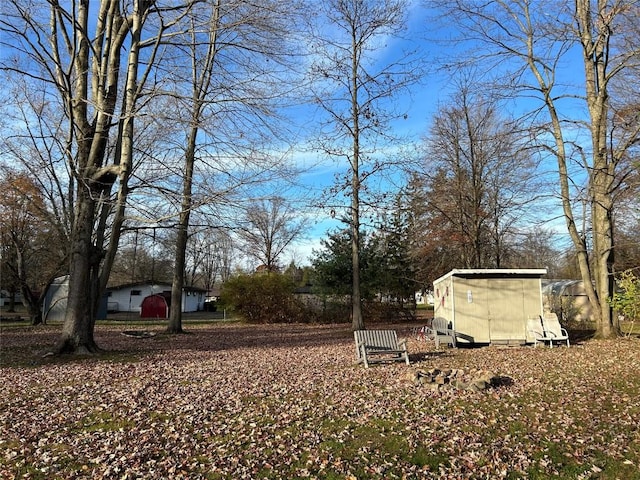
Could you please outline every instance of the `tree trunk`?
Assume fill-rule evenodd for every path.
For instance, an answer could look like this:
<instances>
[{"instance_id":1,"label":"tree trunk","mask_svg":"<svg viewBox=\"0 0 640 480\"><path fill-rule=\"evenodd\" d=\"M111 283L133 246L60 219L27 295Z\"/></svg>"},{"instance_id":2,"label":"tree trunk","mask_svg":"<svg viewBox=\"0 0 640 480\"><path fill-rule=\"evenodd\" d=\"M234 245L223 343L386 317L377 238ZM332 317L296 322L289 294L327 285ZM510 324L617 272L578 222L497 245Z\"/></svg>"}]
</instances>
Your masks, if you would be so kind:
<instances>
[{"instance_id":1,"label":"tree trunk","mask_svg":"<svg viewBox=\"0 0 640 480\"><path fill-rule=\"evenodd\" d=\"M180 215L180 222L177 233L175 263L172 284L170 309L168 326L166 332L174 334L183 333L182 322L182 300L184 281L184 272L188 231L189 213L183 211Z\"/></svg>"},{"instance_id":2,"label":"tree trunk","mask_svg":"<svg viewBox=\"0 0 640 480\"><path fill-rule=\"evenodd\" d=\"M56 348L56 353L95 353L99 351L94 339L94 318L92 310L92 301L87 294L96 260L95 249L92 242L94 202L91 198L90 193L81 188L79 194L74 225L71 238L69 283L68 290L67 305L61 338Z\"/></svg>"},{"instance_id":3,"label":"tree trunk","mask_svg":"<svg viewBox=\"0 0 640 480\"><path fill-rule=\"evenodd\" d=\"M593 246L594 256L593 260L594 266L594 279L597 304L592 304L594 309L600 310L596 324L595 338L609 338L621 334L609 303L609 299L613 293L612 285L613 277L613 224L611 220L611 214L613 206L610 196L598 190L611 188L611 182L604 178L600 179L596 173L593 187L596 192L593 196L592 211ZM604 181L604 187L597 184Z\"/></svg>"},{"instance_id":4,"label":"tree trunk","mask_svg":"<svg viewBox=\"0 0 640 480\"><path fill-rule=\"evenodd\" d=\"M362 312L362 306L360 280L360 239L359 216L359 203L358 190L354 188L352 201L351 236L352 264L352 330L360 330L364 329L364 322ZM356 182L357 170L354 174L354 182Z\"/></svg>"},{"instance_id":5,"label":"tree trunk","mask_svg":"<svg viewBox=\"0 0 640 480\"><path fill-rule=\"evenodd\" d=\"M198 128L194 125L190 131L187 142L187 151L185 157L185 172L183 178L183 189L176 244L176 250L174 270L171 295L171 301L169 321L167 328L167 332L176 334L183 333L182 324L182 299L184 283L185 263L186 251L188 240L188 234L190 214L192 205L192 190L193 176L195 161L195 151L197 139ZM196 115L199 116L199 108L196 104Z\"/></svg>"},{"instance_id":6,"label":"tree trunk","mask_svg":"<svg viewBox=\"0 0 640 480\"><path fill-rule=\"evenodd\" d=\"M188 223L188 218L185 226L184 221L184 211L180 216L180 223L178 230L176 245L176 252L171 294L171 303L170 307L169 320L166 331L173 334L183 333L182 322L182 300L184 281L184 270L188 233L187 229Z\"/></svg>"},{"instance_id":7,"label":"tree trunk","mask_svg":"<svg viewBox=\"0 0 640 480\"><path fill-rule=\"evenodd\" d=\"M611 295L613 256L613 224L612 219L615 172L615 160L611 158L607 146L608 116L610 108L608 90L609 75L608 70L610 35L610 16L608 2L600 0L595 4L589 0L577 0L575 4L575 12L583 53L583 62L585 71L586 99L590 117L592 160L590 195L593 245L592 278L583 275L584 284L593 280L595 287L590 298L596 321L596 338L608 338L620 334L619 330L614 328L612 311L608 301Z\"/></svg>"},{"instance_id":8,"label":"tree trunk","mask_svg":"<svg viewBox=\"0 0 640 480\"><path fill-rule=\"evenodd\" d=\"M352 135L353 143L351 162L352 175L351 184L352 191L351 214L351 236L352 258L352 330L361 330L365 328L363 320L360 278L360 190L361 186L360 175L360 128L359 79L358 71L360 47L356 36L357 26L351 25L352 31L351 62L351 113L353 125Z\"/></svg>"}]
</instances>

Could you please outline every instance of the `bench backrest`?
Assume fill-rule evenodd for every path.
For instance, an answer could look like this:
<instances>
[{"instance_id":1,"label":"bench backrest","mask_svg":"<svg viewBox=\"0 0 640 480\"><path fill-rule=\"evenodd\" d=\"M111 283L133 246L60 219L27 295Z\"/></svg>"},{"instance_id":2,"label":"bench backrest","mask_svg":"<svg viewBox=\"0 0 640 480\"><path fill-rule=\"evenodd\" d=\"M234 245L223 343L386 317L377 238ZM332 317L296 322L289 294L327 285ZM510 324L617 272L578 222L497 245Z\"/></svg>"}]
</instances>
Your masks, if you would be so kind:
<instances>
[{"instance_id":1,"label":"bench backrest","mask_svg":"<svg viewBox=\"0 0 640 480\"><path fill-rule=\"evenodd\" d=\"M354 330L354 335L356 346L363 344L367 349L380 350L396 350L398 347L397 335L395 330Z\"/></svg>"}]
</instances>

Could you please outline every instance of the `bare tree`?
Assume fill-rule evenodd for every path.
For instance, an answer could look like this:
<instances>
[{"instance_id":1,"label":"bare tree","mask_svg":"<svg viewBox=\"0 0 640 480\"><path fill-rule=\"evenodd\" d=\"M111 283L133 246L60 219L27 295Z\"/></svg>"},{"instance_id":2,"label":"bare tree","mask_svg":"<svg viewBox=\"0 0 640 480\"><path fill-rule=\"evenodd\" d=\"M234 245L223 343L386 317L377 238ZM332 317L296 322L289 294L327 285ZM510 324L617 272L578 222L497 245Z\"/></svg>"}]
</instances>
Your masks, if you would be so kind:
<instances>
[{"instance_id":1,"label":"bare tree","mask_svg":"<svg viewBox=\"0 0 640 480\"><path fill-rule=\"evenodd\" d=\"M484 66L499 72L501 80L494 85L505 94L523 93L540 101L528 119L542 150L556 159L559 178L559 193L568 231L574 245L581 274L597 326L596 337L605 338L618 335L619 328L607 300L612 294L614 259L614 196L621 167L629 149L638 144L640 128L637 114L623 115L628 126L624 130L615 128L616 121L629 104L615 95L616 87L628 82L637 85L639 8L636 1L577 0L573 2L487 1L459 0L442 5L456 20L466 40L475 42L473 54ZM580 194L588 210L581 230L580 211L575 209L574 200ZM568 59L575 53L582 65L582 75L577 75L576 67ZM570 77L575 84L563 82L568 72L562 70L563 65L570 65Z\"/></svg>"},{"instance_id":2,"label":"bare tree","mask_svg":"<svg viewBox=\"0 0 640 480\"><path fill-rule=\"evenodd\" d=\"M390 120L403 117L404 113L395 111L390 100L416 80L418 74L412 53L402 52L396 56L396 60L381 66L377 55L384 50L383 39L398 37L405 27L407 2L400 0L332 0L321 4L324 33L315 35L315 59L311 71L315 81L314 100L328 116L326 128L321 137L321 150L326 154L345 161L349 169L344 179L340 179L333 193L343 193L349 200L348 214L351 236L352 262L352 321L354 330L364 328L360 287L360 258L362 209L367 180L385 167L390 167L394 159L376 154L393 140L388 128Z\"/></svg>"},{"instance_id":3,"label":"bare tree","mask_svg":"<svg viewBox=\"0 0 640 480\"><path fill-rule=\"evenodd\" d=\"M278 159L271 160L265 151L280 138L281 123L276 115L278 104L285 90L293 89L286 80L291 70L292 49L291 42L295 15L300 13L294 2L274 0L256 3L242 0L206 0L195 5L188 16L190 25L185 34L172 40L171 45L177 72L189 72L188 79L176 74L171 100L176 108L164 117L186 127L184 138L176 138L177 148L184 160L179 180L181 184L175 203L179 203L176 226L177 230L171 306L167 332L178 333L182 331L181 308L191 216L193 211L204 205L227 202L248 184L265 181L279 174ZM235 157L234 163L245 163L245 171L230 171L223 185L211 185L204 179L233 166L229 159ZM190 62L180 69L182 59Z\"/></svg>"},{"instance_id":4,"label":"bare tree","mask_svg":"<svg viewBox=\"0 0 640 480\"><path fill-rule=\"evenodd\" d=\"M69 286L66 315L57 352L95 352L99 350L93 336L95 319L100 293L106 285L117 247L124 216L132 167L134 122L139 110L138 103L149 74L155 66L155 57L162 34L173 24L178 5L138 0L124 4L117 0L86 1L62 5L57 2L39 1L32 4L14 0L3 2L3 14L0 27L8 40L4 45L14 56L3 57L2 68L7 73L27 77L49 94L49 99L56 102L62 112L66 168L73 180L74 189L70 200L72 224L70 235ZM153 31L145 30L150 15L158 20ZM112 189L117 182L118 187L112 199Z\"/></svg>"},{"instance_id":5,"label":"bare tree","mask_svg":"<svg viewBox=\"0 0 640 480\"><path fill-rule=\"evenodd\" d=\"M537 198L539 187L536 177L536 164L528 147L526 135L513 120L502 114L499 102L487 95L474 91L473 79L469 76L464 78L450 97L449 104L442 107L435 116L431 130L426 142L426 167L424 174L427 179L426 208L431 211L432 221L440 229L448 231L447 248L457 248L459 265L468 268L504 268L509 248L508 241L523 224L529 205Z\"/></svg>"},{"instance_id":6,"label":"bare tree","mask_svg":"<svg viewBox=\"0 0 640 480\"><path fill-rule=\"evenodd\" d=\"M238 233L244 245L246 253L266 267L267 272L279 271L281 267L278 261L293 241L299 239L306 229L307 224L283 197L276 197L250 204L247 208L242 222L244 226Z\"/></svg>"}]
</instances>

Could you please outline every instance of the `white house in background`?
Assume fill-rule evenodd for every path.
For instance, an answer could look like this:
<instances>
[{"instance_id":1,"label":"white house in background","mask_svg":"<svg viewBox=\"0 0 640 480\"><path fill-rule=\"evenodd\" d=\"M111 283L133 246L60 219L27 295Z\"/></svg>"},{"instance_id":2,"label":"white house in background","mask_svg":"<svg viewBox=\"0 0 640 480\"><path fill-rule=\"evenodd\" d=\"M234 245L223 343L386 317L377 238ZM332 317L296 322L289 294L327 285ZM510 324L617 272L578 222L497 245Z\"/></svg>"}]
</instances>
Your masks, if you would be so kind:
<instances>
[{"instance_id":1,"label":"white house in background","mask_svg":"<svg viewBox=\"0 0 640 480\"><path fill-rule=\"evenodd\" d=\"M416 292L415 293L415 297L416 305L434 305L434 296L433 291L418 291Z\"/></svg>"},{"instance_id":2,"label":"white house in background","mask_svg":"<svg viewBox=\"0 0 640 480\"><path fill-rule=\"evenodd\" d=\"M109 312L133 312L140 313L143 300L150 295L161 294L170 294L171 290L171 284L159 282L146 281L126 284L107 288L107 307ZM182 312L193 312L203 310L206 292L206 290L198 287L184 287L182 297Z\"/></svg>"}]
</instances>

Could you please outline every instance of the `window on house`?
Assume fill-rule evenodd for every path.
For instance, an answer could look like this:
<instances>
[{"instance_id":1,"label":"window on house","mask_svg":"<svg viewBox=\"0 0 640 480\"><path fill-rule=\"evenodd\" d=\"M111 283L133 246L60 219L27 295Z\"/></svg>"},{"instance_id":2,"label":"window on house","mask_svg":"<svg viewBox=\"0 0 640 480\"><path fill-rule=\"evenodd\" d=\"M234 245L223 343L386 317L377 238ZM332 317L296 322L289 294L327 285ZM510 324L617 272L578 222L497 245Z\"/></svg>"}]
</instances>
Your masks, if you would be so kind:
<instances>
[{"instance_id":1,"label":"window on house","mask_svg":"<svg viewBox=\"0 0 640 480\"><path fill-rule=\"evenodd\" d=\"M140 296L141 294L141 290L131 290L131 291L130 295L133 296Z\"/></svg>"}]
</instances>

